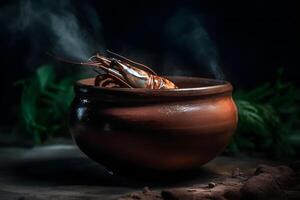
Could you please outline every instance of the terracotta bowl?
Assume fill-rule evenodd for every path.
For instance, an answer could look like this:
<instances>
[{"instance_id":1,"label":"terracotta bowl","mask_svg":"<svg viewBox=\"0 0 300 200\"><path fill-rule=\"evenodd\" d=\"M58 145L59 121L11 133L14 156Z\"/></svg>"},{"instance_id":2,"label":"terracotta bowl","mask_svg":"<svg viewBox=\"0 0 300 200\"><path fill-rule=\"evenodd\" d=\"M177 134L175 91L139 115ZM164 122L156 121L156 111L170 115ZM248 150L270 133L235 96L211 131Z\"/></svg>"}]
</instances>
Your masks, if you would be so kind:
<instances>
[{"instance_id":1,"label":"terracotta bowl","mask_svg":"<svg viewBox=\"0 0 300 200\"><path fill-rule=\"evenodd\" d=\"M196 168L208 162L222 152L231 139L237 124L237 110L232 97L232 87L230 83L218 80L189 77L167 77L180 87L180 89L166 90L133 89L123 88L102 88L93 86L94 78L81 80L76 83L75 90L76 95L71 108L70 127L71 134L79 147L88 157L106 166L109 170L116 171L143 169L162 171L176 171Z\"/></svg>"}]
</instances>

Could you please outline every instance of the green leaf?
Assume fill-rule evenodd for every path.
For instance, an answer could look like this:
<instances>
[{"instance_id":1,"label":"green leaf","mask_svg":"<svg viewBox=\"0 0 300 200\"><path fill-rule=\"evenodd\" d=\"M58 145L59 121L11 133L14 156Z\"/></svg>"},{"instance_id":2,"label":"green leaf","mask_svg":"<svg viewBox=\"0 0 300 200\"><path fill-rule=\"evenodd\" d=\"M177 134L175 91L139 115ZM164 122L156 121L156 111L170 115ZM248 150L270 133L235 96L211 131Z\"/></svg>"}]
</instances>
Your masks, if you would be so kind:
<instances>
[{"instance_id":1,"label":"green leaf","mask_svg":"<svg viewBox=\"0 0 300 200\"><path fill-rule=\"evenodd\" d=\"M78 75L74 76L66 76L63 80L59 80L56 78L54 68L49 65L44 65L37 69L35 75L21 83L23 89L21 97L20 110L20 125L19 129L23 132L30 133L32 136L35 143L39 144L48 138L54 135L64 134L68 132L66 120L69 108L74 95L73 90L73 83L78 77Z\"/></svg>"},{"instance_id":2,"label":"green leaf","mask_svg":"<svg viewBox=\"0 0 300 200\"><path fill-rule=\"evenodd\" d=\"M300 148L300 140L294 133L300 133L300 90L293 83L283 81L283 71L281 68L278 72L278 80L274 83L267 83L257 87L255 89L248 91L242 90L236 91L233 95L239 111L239 121L237 130L233 140L235 150L243 151L247 150L268 152L277 157L290 155L295 155L295 148ZM231 144L230 148L233 148Z\"/></svg>"},{"instance_id":3,"label":"green leaf","mask_svg":"<svg viewBox=\"0 0 300 200\"><path fill-rule=\"evenodd\" d=\"M52 66L50 65L44 65L37 69L36 74L37 77L36 77L40 87L41 91L45 91L47 87L48 86L52 83L53 83L55 78L55 74Z\"/></svg>"}]
</instances>

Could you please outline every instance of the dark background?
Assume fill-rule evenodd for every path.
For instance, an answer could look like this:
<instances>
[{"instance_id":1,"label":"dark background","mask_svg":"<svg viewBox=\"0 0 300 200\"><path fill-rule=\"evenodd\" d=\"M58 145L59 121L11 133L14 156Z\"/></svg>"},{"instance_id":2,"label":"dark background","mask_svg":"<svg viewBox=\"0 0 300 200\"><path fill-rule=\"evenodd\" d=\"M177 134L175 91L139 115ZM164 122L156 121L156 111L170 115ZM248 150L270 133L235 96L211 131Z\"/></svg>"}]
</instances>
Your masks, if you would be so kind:
<instances>
[{"instance_id":1,"label":"dark background","mask_svg":"<svg viewBox=\"0 0 300 200\"><path fill-rule=\"evenodd\" d=\"M86 14L82 9L86 4L96 10L102 27L101 34L107 48L125 55L129 54L137 60L144 62L160 73L168 74L167 70L162 70L159 66L163 65L166 53L172 50L172 55L180 58L181 71L186 71L196 76L214 77L206 70L201 70L201 66L191 58L185 49L175 48L170 41L162 34L168 19L181 8L201 17L202 26L206 29L219 52L219 62L226 79L233 83L236 88L252 88L263 82L275 80L277 68L281 67L285 69L285 79L299 83L299 35L298 26L300 17L298 16L299 8L296 0L292 1L261 1L257 0L245 1L209 1L205 0L191 1L174 0L162 1L118 1L114 0L104 1L97 1L71 1L74 11L80 20L84 21ZM14 8L20 1L9 1L1 0L1 19L0 40L1 70L0 76L1 92L1 126L10 126L14 124L17 118L17 107L20 95L20 88L13 86L15 82L32 74L39 65L46 63L53 62L53 58L46 55L51 45L46 34L40 28L28 33L15 32L7 28L14 16L18 15L18 9ZM127 48L136 52L143 52L134 54L127 53Z\"/></svg>"}]
</instances>

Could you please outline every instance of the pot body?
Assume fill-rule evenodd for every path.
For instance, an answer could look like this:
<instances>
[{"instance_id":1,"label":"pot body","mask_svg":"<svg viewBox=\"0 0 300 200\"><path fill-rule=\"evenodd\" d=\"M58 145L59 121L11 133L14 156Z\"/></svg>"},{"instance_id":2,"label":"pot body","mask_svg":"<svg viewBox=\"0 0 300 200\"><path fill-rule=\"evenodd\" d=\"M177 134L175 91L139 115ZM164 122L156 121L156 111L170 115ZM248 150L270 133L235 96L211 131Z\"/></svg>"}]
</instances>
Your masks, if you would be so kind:
<instances>
[{"instance_id":1,"label":"pot body","mask_svg":"<svg viewBox=\"0 0 300 200\"><path fill-rule=\"evenodd\" d=\"M191 169L201 166L222 152L231 139L237 124L237 110L231 95L232 87L227 83L219 83L218 87L214 87L214 82L204 83L209 79L192 79L193 85L181 77L171 78L178 85L185 88L190 87L196 87L196 81L202 81L199 87L204 89L191 88L191 90L159 91L139 90L132 92L130 90L97 88L91 86L92 79L86 82L81 82L75 86L76 95L71 108L70 127L71 134L79 147L86 155L113 171L120 171L128 169L146 169L162 171L173 171Z\"/></svg>"}]
</instances>

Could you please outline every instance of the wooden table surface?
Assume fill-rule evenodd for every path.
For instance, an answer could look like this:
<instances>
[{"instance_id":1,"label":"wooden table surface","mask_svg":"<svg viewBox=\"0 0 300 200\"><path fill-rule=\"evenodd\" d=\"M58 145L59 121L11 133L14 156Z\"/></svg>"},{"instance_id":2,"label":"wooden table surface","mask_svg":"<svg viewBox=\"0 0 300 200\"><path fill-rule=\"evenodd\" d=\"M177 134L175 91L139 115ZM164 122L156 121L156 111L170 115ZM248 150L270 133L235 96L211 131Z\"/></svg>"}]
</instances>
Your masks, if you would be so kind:
<instances>
[{"instance_id":1,"label":"wooden table surface","mask_svg":"<svg viewBox=\"0 0 300 200\"><path fill-rule=\"evenodd\" d=\"M136 180L111 174L106 171L102 166L90 160L74 145L50 145L31 148L0 148L0 200L17 200L44 200L53 199L57 200L96 199L102 200L111 199L116 199L128 193L139 190L147 186L152 189L161 189L177 187L185 187L196 184L207 183L216 178L230 175L233 168L237 167L244 171L249 171L254 169L259 164L270 164L270 162L261 159L245 157L230 157L220 156L202 167L197 171L190 174L179 174L173 179L154 181Z\"/></svg>"}]
</instances>

